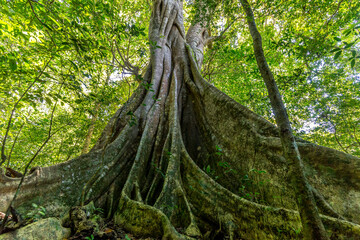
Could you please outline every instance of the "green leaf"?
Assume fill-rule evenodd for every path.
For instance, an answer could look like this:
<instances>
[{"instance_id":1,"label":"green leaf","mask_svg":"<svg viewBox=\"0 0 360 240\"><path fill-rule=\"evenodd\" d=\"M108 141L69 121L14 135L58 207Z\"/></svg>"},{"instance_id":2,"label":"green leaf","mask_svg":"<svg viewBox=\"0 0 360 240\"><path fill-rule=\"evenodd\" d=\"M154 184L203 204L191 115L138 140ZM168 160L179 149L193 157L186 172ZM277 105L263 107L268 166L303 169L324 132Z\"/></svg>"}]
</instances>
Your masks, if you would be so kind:
<instances>
[{"instance_id":1,"label":"green leaf","mask_svg":"<svg viewBox=\"0 0 360 240\"><path fill-rule=\"evenodd\" d=\"M341 51L341 48L335 48L329 52L332 52L330 53Z\"/></svg>"},{"instance_id":2,"label":"green leaf","mask_svg":"<svg viewBox=\"0 0 360 240\"><path fill-rule=\"evenodd\" d=\"M340 42L342 40L338 37L334 37L335 40Z\"/></svg>"},{"instance_id":3,"label":"green leaf","mask_svg":"<svg viewBox=\"0 0 360 240\"><path fill-rule=\"evenodd\" d=\"M352 46L355 42L350 43L346 44L344 48L348 48Z\"/></svg>"},{"instance_id":4,"label":"green leaf","mask_svg":"<svg viewBox=\"0 0 360 240\"><path fill-rule=\"evenodd\" d=\"M9 60L9 65L11 70L14 71L17 69L17 63L15 59L11 58Z\"/></svg>"},{"instance_id":5,"label":"green leaf","mask_svg":"<svg viewBox=\"0 0 360 240\"><path fill-rule=\"evenodd\" d=\"M72 61L70 60L69 59L70 63L73 63L71 64L75 67L76 71L80 71L79 70L78 66Z\"/></svg>"},{"instance_id":6,"label":"green leaf","mask_svg":"<svg viewBox=\"0 0 360 240\"><path fill-rule=\"evenodd\" d=\"M51 31L53 31L53 29L51 27L44 23L42 23L43 25Z\"/></svg>"},{"instance_id":7,"label":"green leaf","mask_svg":"<svg viewBox=\"0 0 360 240\"><path fill-rule=\"evenodd\" d=\"M354 58L351 62L351 68L354 68L355 64L355 60Z\"/></svg>"},{"instance_id":8,"label":"green leaf","mask_svg":"<svg viewBox=\"0 0 360 240\"><path fill-rule=\"evenodd\" d=\"M352 29L348 29L344 31L345 37L349 36L352 31Z\"/></svg>"},{"instance_id":9,"label":"green leaf","mask_svg":"<svg viewBox=\"0 0 360 240\"><path fill-rule=\"evenodd\" d=\"M50 98L46 97L45 98L45 102L46 100L47 104L52 105L52 102Z\"/></svg>"},{"instance_id":10,"label":"green leaf","mask_svg":"<svg viewBox=\"0 0 360 240\"><path fill-rule=\"evenodd\" d=\"M60 28L61 27L59 23L53 18L51 16L47 16L55 23L56 23L56 25Z\"/></svg>"},{"instance_id":11,"label":"green leaf","mask_svg":"<svg viewBox=\"0 0 360 240\"><path fill-rule=\"evenodd\" d=\"M19 102L16 107L18 109L22 108L23 107L25 106L20 102Z\"/></svg>"},{"instance_id":12,"label":"green leaf","mask_svg":"<svg viewBox=\"0 0 360 240\"><path fill-rule=\"evenodd\" d=\"M338 59L342 52L343 51L340 51L336 53L334 57L334 60Z\"/></svg>"},{"instance_id":13,"label":"green leaf","mask_svg":"<svg viewBox=\"0 0 360 240\"><path fill-rule=\"evenodd\" d=\"M356 55L356 51L355 50L351 50L352 54L352 57L355 57Z\"/></svg>"}]
</instances>

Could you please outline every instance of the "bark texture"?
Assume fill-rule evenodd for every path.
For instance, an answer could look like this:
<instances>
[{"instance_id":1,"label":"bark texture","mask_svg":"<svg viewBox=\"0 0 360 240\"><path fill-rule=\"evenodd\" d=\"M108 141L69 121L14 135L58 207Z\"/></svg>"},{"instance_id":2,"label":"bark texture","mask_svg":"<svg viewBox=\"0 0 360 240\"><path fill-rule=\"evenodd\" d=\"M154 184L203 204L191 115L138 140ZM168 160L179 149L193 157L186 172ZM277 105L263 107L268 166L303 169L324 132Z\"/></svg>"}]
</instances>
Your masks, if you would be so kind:
<instances>
[{"instance_id":1,"label":"bark texture","mask_svg":"<svg viewBox=\"0 0 360 240\"><path fill-rule=\"evenodd\" d=\"M277 127L273 125L228 97L203 79L199 70L202 60L202 50L207 37L205 25L193 26L186 35L183 26L182 2L174 0L155 0L148 37L157 45L151 47L150 65L143 77L144 81L125 105L112 117L95 146L90 152L72 160L50 167L37 169L26 178L15 204L18 211L26 211L32 203L44 206L52 216L62 216L73 206L94 201L97 206L105 209L107 217L136 235L158 237L165 239L225 239L302 239L301 224L293 193L286 180L288 166L282 155L282 149ZM358 158L297 139L300 151L304 157L306 170L311 176L311 183L330 204L340 202L333 205L334 210L351 220L347 221L323 215L321 217L328 232L334 239L360 238L360 226L353 222L359 222L360 208L358 204L360 197L360 164ZM20 180L0 174L0 211L6 210ZM267 173L254 175L254 181L264 184L249 185L244 191L244 176L253 174L256 169ZM246 193L257 196L248 201Z\"/></svg>"},{"instance_id":2,"label":"bark texture","mask_svg":"<svg viewBox=\"0 0 360 240\"><path fill-rule=\"evenodd\" d=\"M311 187L308 182L305 176L303 164L296 141L293 135L287 112L273 75L269 67L263 51L261 35L257 29L252 9L247 0L240 0L246 15L249 28L252 38L256 61L268 91L273 111L275 115L276 122L279 128L279 133L283 148L284 155L289 164L289 174L294 191L296 195L297 207L298 207L304 231L304 238L309 239L324 240L328 239L326 232L320 217L318 211Z\"/></svg>"}]
</instances>

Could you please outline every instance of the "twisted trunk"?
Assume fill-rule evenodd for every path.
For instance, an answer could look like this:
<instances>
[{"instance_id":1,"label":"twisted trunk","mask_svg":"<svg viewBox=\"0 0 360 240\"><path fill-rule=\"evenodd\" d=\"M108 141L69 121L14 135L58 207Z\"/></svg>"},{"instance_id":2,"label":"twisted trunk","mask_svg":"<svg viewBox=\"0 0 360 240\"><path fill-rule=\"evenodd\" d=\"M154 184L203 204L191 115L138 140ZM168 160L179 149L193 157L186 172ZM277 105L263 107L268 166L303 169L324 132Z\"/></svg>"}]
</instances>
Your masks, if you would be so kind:
<instances>
[{"instance_id":1,"label":"twisted trunk","mask_svg":"<svg viewBox=\"0 0 360 240\"><path fill-rule=\"evenodd\" d=\"M23 212L34 202L45 207L51 215L59 216L68 211L71 206L94 201L96 205L105 209L108 217L132 233L144 236L161 237L165 239L217 238L243 239L302 238L297 230L301 228L299 214L294 209L293 193L286 183L286 163L282 156L282 150L277 128L273 125L234 101L204 80L199 71L201 65L203 48L207 39L206 24L201 25L193 24L185 37L181 1L169 0L158 0L154 2L149 34L152 43L150 64L144 76L144 81L125 105L112 117L95 146L90 152L70 161L46 168L39 168L26 178L14 207ZM306 161L307 172L315 175L309 180L330 203L340 201L351 203L359 196L360 178L359 159L340 152L322 147L297 139L300 151ZM322 215L326 229L335 239L360 238L360 225ZM267 184L250 187L245 191L260 192L262 196L253 201L245 200L242 178L253 169L264 170L267 174L256 176L257 180ZM7 207L19 181L0 174L0 212ZM334 205L335 210L355 222L359 221L360 206L354 204L350 212L346 205Z\"/></svg>"}]
</instances>

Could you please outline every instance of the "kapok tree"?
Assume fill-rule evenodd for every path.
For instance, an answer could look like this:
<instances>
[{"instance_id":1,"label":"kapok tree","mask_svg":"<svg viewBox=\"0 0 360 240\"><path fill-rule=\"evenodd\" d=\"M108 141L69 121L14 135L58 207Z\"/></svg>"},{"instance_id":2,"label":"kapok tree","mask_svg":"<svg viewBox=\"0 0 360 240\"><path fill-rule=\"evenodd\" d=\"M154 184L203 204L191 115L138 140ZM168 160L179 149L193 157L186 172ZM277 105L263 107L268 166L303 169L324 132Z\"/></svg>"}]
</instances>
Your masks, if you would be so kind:
<instances>
[{"instance_id":1,"label":"kapok tree","mask_svg":"<svg viewBox=\"0 0 360 240\"><path fill-rule=\"evenodd\" d=\"M278 128L233 100L205 81L200 72L203 57L204 47L214 39L208 32L211 10L208 6L216 3L198 2L197 17L185 34L181 0L154 0L149 30L149 37L151 57L146 73L141 78L142 83L125 105L114 114L93 149L77 158L54 166L34 169L24 180L13 206L20 212L26 211L32 203L44 206L52 216L62 216L73 206L86 204L92 201L105 210L108 218L134 234L172 239L216 238L245 239L301 238L301 224L292 187L288 186L287 163L283 156ZM360 206L354 202L359 198L360 178L359 159L341 152L296 139L300 151L306 165L305 170L314 189L318 209L322 212L321 219L333 239L360 238L360 226L354 223L360 220ZM19 178L10 178L0 174L0 211L6 211L19 184ZM255 202L246 199L243 175L255 171L268 173L256 176L258 181L264 183L263 187L249 186L246 193L261 196L252 198ZM341 214L351 222L340 219Z\"/></svg>"}]
</instances>

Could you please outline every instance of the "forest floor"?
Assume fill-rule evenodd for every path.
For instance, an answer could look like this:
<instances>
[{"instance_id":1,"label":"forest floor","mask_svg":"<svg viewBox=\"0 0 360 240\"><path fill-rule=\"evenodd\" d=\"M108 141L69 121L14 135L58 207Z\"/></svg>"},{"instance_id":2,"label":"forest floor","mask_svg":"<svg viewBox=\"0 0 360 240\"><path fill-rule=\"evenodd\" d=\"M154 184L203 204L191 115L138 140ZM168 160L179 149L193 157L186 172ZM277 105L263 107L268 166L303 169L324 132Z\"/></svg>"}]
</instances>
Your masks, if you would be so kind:
<instances>
[{"instance_id":1,"label":"forest floor","mask_svg":"<svg viewBox=\"0 0 360 240\"><path fill-rule=\"evenodd\" d=\"M111 221L108 222L104 221L99 221L99 229L95 231L92 229L81 231L82 232L71 234L73 235L65 240L157 240L157 238L144 238L138 237L126 231L121 227L116 225ZM11 214L6 225L5 231L2 233L8 233L6 232L14 231L18 229L34 222L34 219L30 219L22 220L17 223L13 220ZM0 226L5 216L5 213L0 212Z\"/></svg>"},{"instance_id":2,"label":"forest floor","mask_svg":"<svg viewBox=\"0 0 360 240\"><path fill-rule=\"evenodd\" d=\"M112 222L108 222L103 226L103 230L95 234L93 234L90 232L86 232L86 231L74 234L69 238L66 240L157 240L157 238L145 238L137 237L126 231Z\"/></svg>"}]
</instances>

